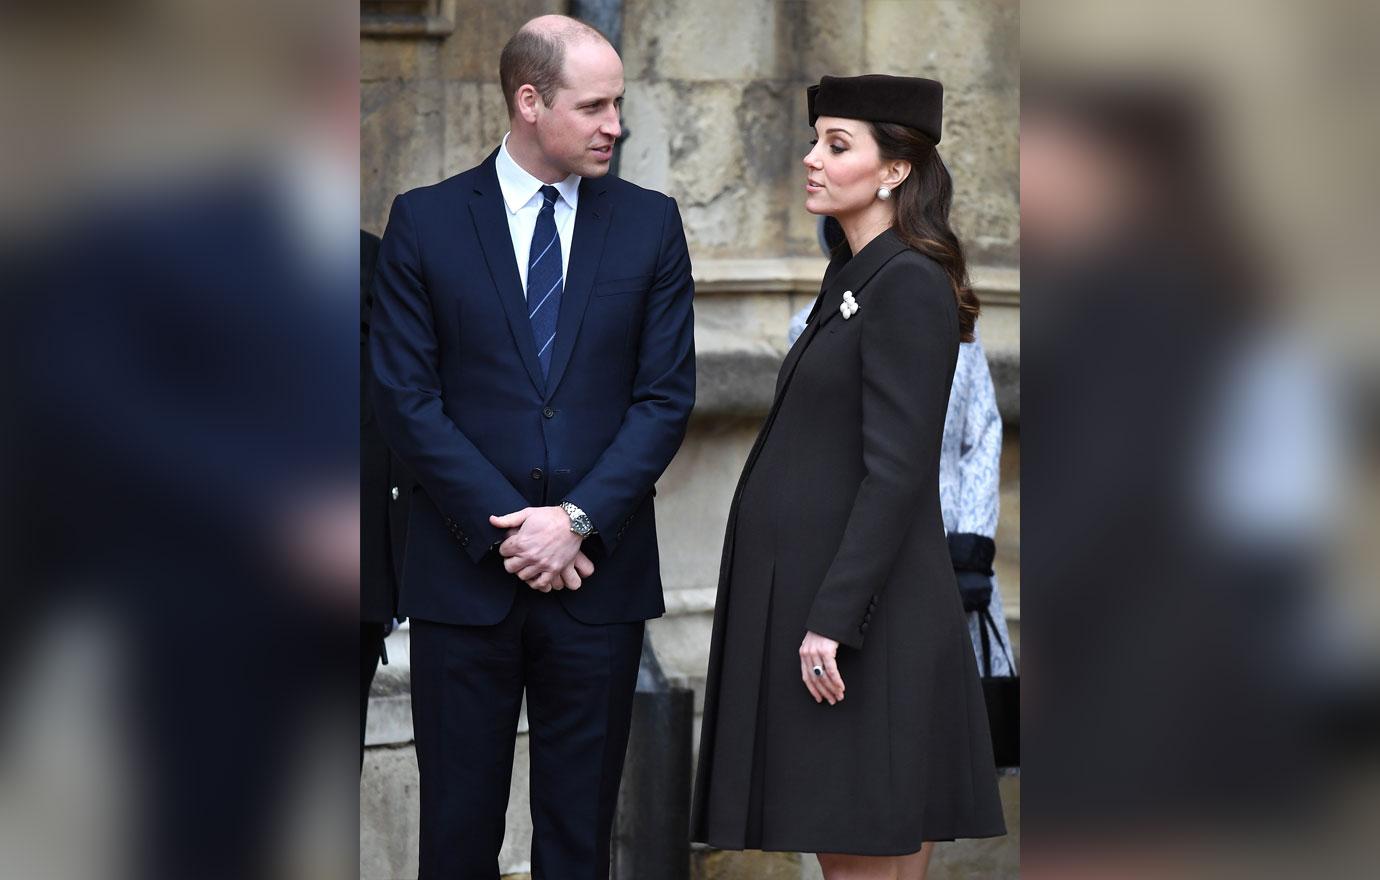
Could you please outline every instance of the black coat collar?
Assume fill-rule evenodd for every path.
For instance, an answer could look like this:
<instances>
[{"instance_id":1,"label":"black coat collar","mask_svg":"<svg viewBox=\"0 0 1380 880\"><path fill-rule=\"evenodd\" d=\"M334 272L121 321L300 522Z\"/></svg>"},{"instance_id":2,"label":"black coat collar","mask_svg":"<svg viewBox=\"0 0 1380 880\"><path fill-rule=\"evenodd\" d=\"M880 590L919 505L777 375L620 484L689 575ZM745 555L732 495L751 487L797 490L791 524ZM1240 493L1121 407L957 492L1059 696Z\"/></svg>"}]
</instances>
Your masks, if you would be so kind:
<instances>
[{"instance_id":1,"label":"black coat collar","mask_svg":"<svg viewBox=\"0 0 1380 880\"><path fill-rule=\"evenodd\" d=\"M843 301L843 292L860 290L879 269L907 247L891 227L874 237L855 257L845 246L843 252L832 259L825 273L821 288L821 294L807 321L817 325L827 322L838 310Z\"/></svg>"},{"instance_id":2,"label":"black coat collar","mask_svg":"<svg viewBox=\"0 0 1380 880\"><path fill-rule=\"evenodd\" d=\"M890 227L878 235L855 256L845 247L843 252L833 258L825 272L820 294L807 320L806 329L788 353L778 381L778 389L790 375L802 353L822 326L838 315L845 290L858 294L866 284L885 264L908 248Z\"/></svg>"}]
</instances>

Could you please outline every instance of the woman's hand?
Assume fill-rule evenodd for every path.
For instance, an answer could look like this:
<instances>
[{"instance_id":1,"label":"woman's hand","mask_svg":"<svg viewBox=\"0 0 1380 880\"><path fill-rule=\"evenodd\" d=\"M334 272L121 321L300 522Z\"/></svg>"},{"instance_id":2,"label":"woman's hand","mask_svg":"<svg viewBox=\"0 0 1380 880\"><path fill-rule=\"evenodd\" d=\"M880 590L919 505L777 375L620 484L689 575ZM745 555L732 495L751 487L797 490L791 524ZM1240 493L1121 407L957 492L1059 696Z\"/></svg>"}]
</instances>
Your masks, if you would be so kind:
<instances>
[{"instance_id":1,"label":"woman's hand","mask_svg":"<svg viewBox=\"0 0 1380 880\"><path fill-rule=\"evenodd\" d=\"M844 698L845 686L835 661L839 642L808 631L799 649L802 679L807 689L817 703L827 700L831 706ZM822 667L825 673L821 676L816 676L812 670L817 666Z\"/></svg>"}]
</instances>

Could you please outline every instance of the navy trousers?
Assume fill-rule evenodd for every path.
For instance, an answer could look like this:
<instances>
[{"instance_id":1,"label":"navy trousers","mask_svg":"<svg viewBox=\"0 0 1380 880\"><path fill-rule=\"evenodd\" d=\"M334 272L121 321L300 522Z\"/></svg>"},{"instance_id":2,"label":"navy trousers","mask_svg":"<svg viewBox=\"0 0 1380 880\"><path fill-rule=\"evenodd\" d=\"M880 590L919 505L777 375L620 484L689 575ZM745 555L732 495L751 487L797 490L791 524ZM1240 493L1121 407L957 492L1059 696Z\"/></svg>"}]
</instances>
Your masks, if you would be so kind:
<instances>
[{"instance_id":1,"label":"navy trousers","mask_svg":"<svg viewBox=\"0 0 1380 880\"><path fill-rule=\"evenodd\" d=\"M520 708L526 693L531 764L530 797L533 828L531 863L533 880L604 880L608 877L610 837L631 720L632 704L643 638L644 622L589 625L569 616L556 593L543 594L522 586L506 619L493 626L462 626L413 619L411 639L412 708L420 779L420 880L497 880Z\"/></svg>"}]
</instances>

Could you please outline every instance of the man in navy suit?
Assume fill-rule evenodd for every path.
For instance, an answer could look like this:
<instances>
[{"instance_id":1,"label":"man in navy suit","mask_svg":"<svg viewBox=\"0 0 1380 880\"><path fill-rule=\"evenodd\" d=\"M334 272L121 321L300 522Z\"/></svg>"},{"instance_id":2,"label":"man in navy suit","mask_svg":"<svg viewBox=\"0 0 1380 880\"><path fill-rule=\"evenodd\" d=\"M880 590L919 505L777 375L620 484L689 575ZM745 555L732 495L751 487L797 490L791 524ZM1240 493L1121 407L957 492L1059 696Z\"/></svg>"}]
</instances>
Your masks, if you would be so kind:
<instances>
[{"instance_id":1,"label":"man in navy suit","mask_svg":"<svg viewBox=\"0 0 1380 880\"><path fill-rule=\"evenodd\" d=\"M532 872L535 878L607 877L610 835L627 739L645 621L664 613L653 504L654 484L682 442L694 398L693 287L681 220L674 200L607 175L619 127L624 75L617 52L595 29L563 16L543 16L524 25L502 51L500 73L512 130L480 166L395 199L377 265L371 349L376 413L388 441L418 479L404 559L399 613L411 618L413 720L421 780L420 877L496 878L520 707L526 695L531 760Z\"/></svg>"}]
</instances>

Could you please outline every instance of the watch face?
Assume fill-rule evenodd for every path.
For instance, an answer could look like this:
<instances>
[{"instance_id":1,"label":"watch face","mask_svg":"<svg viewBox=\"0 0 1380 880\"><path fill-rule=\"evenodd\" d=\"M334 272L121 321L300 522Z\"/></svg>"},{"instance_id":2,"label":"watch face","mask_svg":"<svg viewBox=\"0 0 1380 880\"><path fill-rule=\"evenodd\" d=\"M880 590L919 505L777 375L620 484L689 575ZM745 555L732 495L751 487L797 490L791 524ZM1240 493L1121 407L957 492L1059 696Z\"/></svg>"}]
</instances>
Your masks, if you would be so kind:
<instances>
[{"instance_id":1,"label":"watch face","mask_svg":"<svg viewBox=\"0 0 1380 880\"><path fill-rule=\"evenodd\" d=\"M571 504L563 504L561 505L571 520L571 530L583 537L587 537L592 532L592 525L587 515Z\"/></svg>"}]
</instances>

